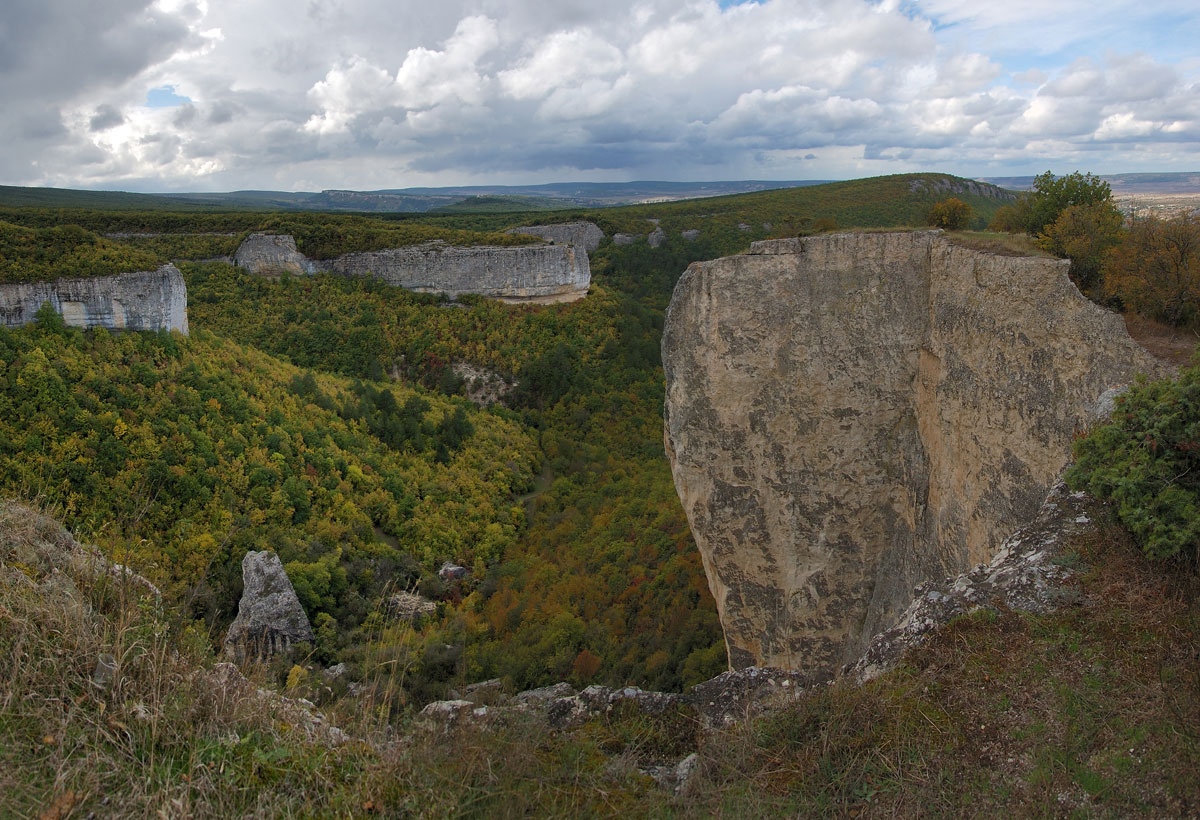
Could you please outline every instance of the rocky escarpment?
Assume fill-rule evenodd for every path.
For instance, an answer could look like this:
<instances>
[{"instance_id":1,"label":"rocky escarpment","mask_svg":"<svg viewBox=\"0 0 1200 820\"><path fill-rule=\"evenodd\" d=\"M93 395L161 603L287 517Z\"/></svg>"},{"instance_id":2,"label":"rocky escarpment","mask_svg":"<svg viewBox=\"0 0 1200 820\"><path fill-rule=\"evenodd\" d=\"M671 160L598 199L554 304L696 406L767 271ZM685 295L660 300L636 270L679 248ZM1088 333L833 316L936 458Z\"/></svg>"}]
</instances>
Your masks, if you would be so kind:
<instances>
[{"instance_id":1,"label":"rocky escarpment","mask_svg":"<svg viewBox=\"0 0 1200 820\"><path fill-rule=\"evenodd\" d=\"M832 235L755 243L748 254L692 265L675 287L662 344L667 383L665 436L675 483L695 535L725 631L732 666L774 665L828 676L859 657L872 636L889 627L911 601L913 587L990 560L1004 538L1032 517L1069 457L1070 442L1103 392L1156 365L1127 335L1120 319L1085 300L1066 277L1066 262L987 255L950 244L937 232Z\"/></svg>"},{"instance_id":2,"label":"rocky escarpment","mask_svg":"<svg viewBox=\"0 0 1200 820\"><path fill-rule=\"evenodd\" d=\"M910 182L909 189L912 193L928 193L938 195L971 195L1006 202L1015 202L1019 195L1015 192L1009 191L992 184L949 177L939 177L934 179L915 179Z\"/></svg>"},{"instance_id":3,"label":"rocky escarpment","mask_svg":"<svg viewBox=\"0 0 1200 820\"><path fill-rule=\"evenodd\" d=\"M511 229L507 233L535 236L556 244L570 244L582 248L589 253L596 251L605 236L603 230L593 223L585 221L547 225L524 226Z\"/></svg>"},{"instance_id":4,"label":"rocky escarpment","mask_svg":"<svg viewBox=\"0 0 1200 820\"><path fill-rule=\"evenodd\" d=\"M586 251L571 245L476 246L462 247L434 241L407 247L342 255L324 264L325 269L340 275L373 278L418 292L443 293L453 299L465 294L475 294L510 302L554 303L575 301L585 296L590 285L590 267Z\"/></svg>"},{"instance_id":5,"label":"rocky escarpment","mask_svg":"<svg viewBox=\"0 0 1200 820\"><path fill-rule=\"evenodd\" d=\"M405 247L374 251L349 253L326 261L310 260L297 250L293 237L285 235L253 234L242 244L235 257L235 263L251 272L265 274L330 272L338 275L378 279L390 284L421 292L444 294L453 299L465 294L476 294L508 302L531 303L555 303L576 301L586 296L590 283L590 266L586 250L570 244L509 246L451 246L440 240Z\"/></svg>"},{"instance_id":6,"label":"rocky escarpment","mask_svg":"<svg viewBox=\"0 0 1200 820\"><path fill-rule=\"evenodd\" d=\"M62 315L66 325L83 328L101 327L118 330L176 330L188 333L186 287L182 275L174 265L168 264L155 270L86 278L65 278L49 281L0 284L0 324L11 327L30 324L43 304L48 303Z\"/></svg>"},{"instance_id":7,"label":"rocky escarpment","mask_svg":"<svg viewBox=\"0 0 1200 820\"><path fill-rule=\"evenodd\" d=\"M294 238L289 235L254 233L246 238L235 253L233 263L255 274L264 275L287 273L294 274L311 274L317 270L317 265L297 250Z\"/></svg>"}]
</instances>

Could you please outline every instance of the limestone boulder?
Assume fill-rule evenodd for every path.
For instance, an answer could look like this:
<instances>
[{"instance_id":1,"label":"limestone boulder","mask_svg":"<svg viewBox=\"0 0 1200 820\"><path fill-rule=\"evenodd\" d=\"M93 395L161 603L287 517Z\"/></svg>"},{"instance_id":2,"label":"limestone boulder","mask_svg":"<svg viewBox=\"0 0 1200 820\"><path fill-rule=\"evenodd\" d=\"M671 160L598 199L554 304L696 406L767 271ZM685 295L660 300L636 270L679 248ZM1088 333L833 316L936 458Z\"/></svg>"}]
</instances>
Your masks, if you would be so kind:
<instances>
[{"instance_id":1,"label":"limestone boulder","mask_svg":"<svg viewBox=\"0 0 1200 820\"><path fill-rule=\"evenodd\" d=\"M254 233L246 238L235 253L234 264L254 274L267 275L287 273L298 275L310 274L315 272L317 266L298 250L294 238L290 235Z\"/></svg>"},{"instance_id":2,"label":"limestone boulder","mask_svg":"<svg viewBox=\"0 0 1200 820\"><path fill-rule=\"evenodd\" d=\"M265 659L286 652L297 643L313 641L313 630L279 558L275 553L266 551L252 551L247 553L242 562L244 588L237 617L228 630L224 643L225 654L240 661Z\"/></svg>"}]
</instances>

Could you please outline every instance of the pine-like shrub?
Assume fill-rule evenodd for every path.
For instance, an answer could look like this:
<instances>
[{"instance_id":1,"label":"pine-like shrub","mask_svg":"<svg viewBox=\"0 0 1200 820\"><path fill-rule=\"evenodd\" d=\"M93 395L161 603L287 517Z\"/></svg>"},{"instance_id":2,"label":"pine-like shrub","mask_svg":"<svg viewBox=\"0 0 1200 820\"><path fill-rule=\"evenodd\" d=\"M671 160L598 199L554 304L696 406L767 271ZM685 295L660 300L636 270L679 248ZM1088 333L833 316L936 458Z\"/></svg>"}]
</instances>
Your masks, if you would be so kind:
<instances>
[{"instance_id":1,"label":"pine-like shrub","mask_svg":"<svg viewBox=\"0 0 1200 820\"><path fill-rule=\"evenodd\" d=\"M1200 542L1200 363L1184 370L1177 379L1139 382L1118 399L1110 423L1097 427L1074 444L1075 463L1066 473L1067 484L1074 490L1082 489L1114 505L1117 517L1134 536L1148 556L1155 559L1181 557L1195 568Z\"/></svg>"}]
</instances>

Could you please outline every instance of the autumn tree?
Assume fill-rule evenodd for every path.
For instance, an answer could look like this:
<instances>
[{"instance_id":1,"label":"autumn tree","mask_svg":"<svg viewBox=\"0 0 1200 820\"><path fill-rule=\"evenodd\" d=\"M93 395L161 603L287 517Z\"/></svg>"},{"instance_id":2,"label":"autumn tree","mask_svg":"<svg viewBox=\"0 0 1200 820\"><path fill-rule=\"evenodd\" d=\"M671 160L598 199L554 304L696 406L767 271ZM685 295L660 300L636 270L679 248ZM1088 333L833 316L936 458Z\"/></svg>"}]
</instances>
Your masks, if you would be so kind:
<instances>
[{"instance_id":1,"label":"autumn tree","mask_svg":"<svg viewBox=\"0 0 1200 820\"><path fill-rule=\"evenodd\" d=\"M1188 215L1167 219L1149 217L1138 219L1132 225L1124 242L1111 253L1104 268L1103 285L1106 294L1120 299L1124 305L1141 313L1177 326L1198 324L1200 317L1200 216Z\"/></svg>"},{"instance_id":2,"label":"autumn tree","mask_svg":"<svg viewBox=\"0 0 1200 820\"><path fill-rule=\"evenodd\" d=\"M1099 283L1101 266L1105 253L1121 243L1123 217L1111 204L1100 203L1089 205L1072 205L1063 210L1038 239L1038 246L1057 256L1071 261L1070 277L1082 291L1089 291Z\"/></svg>"},{"instance_id":3,"label":"autumn tree","mask_svg":"<svg viewBox=\"0 0 1200 820\"><path fill-rule=\"evenodd\" d=\"M970 205L955 197L950 197L932 206L929 215L929 225L947 230L963 230L969 225L973 217L973 211Z\"/></svg>"}]
</instances>

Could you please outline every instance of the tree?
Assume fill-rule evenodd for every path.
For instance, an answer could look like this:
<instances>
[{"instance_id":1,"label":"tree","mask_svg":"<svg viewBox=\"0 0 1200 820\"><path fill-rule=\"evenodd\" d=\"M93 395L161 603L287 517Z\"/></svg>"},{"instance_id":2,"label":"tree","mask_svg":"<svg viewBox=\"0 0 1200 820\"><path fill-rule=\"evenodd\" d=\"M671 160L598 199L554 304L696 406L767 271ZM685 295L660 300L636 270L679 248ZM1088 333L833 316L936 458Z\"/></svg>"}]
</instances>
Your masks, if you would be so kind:
<instances>
[{"instance_id":1,"label":"tree","mask_svg":"<svg viewBox=\"0 0 1200 820\"><path fill-rule=\"evenodd\" d=\"M1061 258L1067 258L1071 261L1070 276L1081 291L1090 291L1099 281L1102 262L1106 252L1120 244L1122 237L1122 214L1110 205L1104 204L1072 205L1065 209L1038 240L1039 246Z\"/></svg>"},{"instance_id":2,"label":"tree","mask_svg":"<svg viewBox=\"0 0 1200 820\"><path fill-rule=\"evenodd\" d=\"M969 225L973 217L973 211L970 205L955 197L950 197L932 206L929 215L929 225L947 230L963 230Z\"/></svg>"},{"instance_id":3,"label":"tree","mask_svg":"<svg viewBox=\"0 0 1200 820\"><path fill-rule=\"evenodd\" d=\"M1033 192L1029 199L1029 211L1026 231L1033 235L1042 234L1048 226L1055 222L1066 208L1076 205L1106 205L1116 210L1112 200L1112 192L1108 183L1090 173L1082 174L1078 171L1058 178L1048 171L1035 177Z\"/></svg>"},{"instance_id":4,"label":"tree","mask_svg":"<svg viewBox=\"0 0 1200 820\"><path fill-rule=\"evenodd\" d=\"M1132 225L1124 242L1111 253L1104 268L1103 286L1106 294L1120 299L1124 305L1146 315L1177 326L1200 324L1200 216L1190 215L1165 220L1154 217L1138 219Z\"/></svg>"},{"instance_id":5,"label":"tree","mask_svg":"<svg viewBox=\"0 0 1200 820\"><path fill-rule=\"evenodd\" d=\"M989 226L989 230L1011 233L1022 233L1026 231L1030 220L1031 204L1031 197L1027 195L1022 195L1015 204L1003 206L997 209Z\"/></svg>"}]
</instances>

